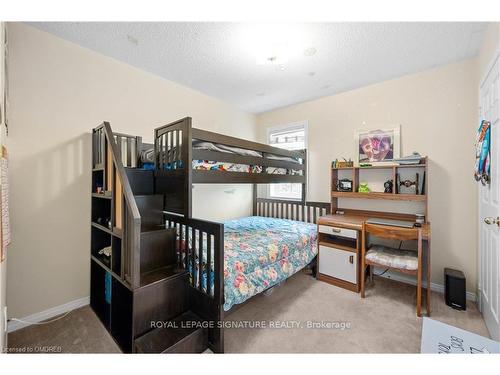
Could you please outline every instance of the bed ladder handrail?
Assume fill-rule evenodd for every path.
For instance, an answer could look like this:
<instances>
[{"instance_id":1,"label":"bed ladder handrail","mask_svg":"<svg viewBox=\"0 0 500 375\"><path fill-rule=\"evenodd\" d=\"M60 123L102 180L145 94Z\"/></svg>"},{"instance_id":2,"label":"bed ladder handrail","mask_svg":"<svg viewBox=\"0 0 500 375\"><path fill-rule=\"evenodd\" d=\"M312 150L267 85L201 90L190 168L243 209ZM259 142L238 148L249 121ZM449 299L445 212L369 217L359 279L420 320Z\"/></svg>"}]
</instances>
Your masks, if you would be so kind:
<instances>
[{"instance_id":1,"label":"bed ladder handrail","mask_svg":"<svg viewBox=\"0 0 500 375\"><path fill-rule=\"evenodd\" d=\"M122 154L119 148L115 137L124 137L140 139L140 137L134 137L126 135L113 133L109 122L104 122L93 131L98 131L102 129L105 139L110 148L113 167L112 169L113 193L113 216L115 213L115 207L117 199L121 199L125 209L121 211L122 218L115 218L115 224L117 219L121 222L122 232L122 236L124 243L124 254L123 258L125 266L124 278L134 289L140 287L140 246L141 224L141 218L122 160ZM117 191L116 184L121 185L121 194ZM136 143L136 148L140 145Z\"/></svg>"}]
</instances>

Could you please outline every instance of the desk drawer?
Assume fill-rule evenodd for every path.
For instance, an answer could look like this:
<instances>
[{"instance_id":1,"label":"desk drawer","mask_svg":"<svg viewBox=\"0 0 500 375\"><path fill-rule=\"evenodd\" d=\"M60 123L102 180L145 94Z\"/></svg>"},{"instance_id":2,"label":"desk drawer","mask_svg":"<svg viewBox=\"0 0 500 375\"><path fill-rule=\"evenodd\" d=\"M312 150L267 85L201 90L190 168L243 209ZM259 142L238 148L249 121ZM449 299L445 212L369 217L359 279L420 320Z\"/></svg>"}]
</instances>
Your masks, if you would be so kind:
<instances>
[{"instance_id":1,"label":"desk drawer","mask_svg":"<svg viewBox=\"0 0 500 375\"><path fill-rule=\"evenodd\" d=\"M357 285L357 253L326 246L319 245L319 273L349 282Z\"/></svg>"},{"instance_id":2,"label":"desk drawer","mask_svg":"<svg viewBox=\"0 0 500 375\"><path fill-rule=\"evenodd\" d=\"M343 237L354 239L358 238L357 237L357 232L356 230L341 228L323 225L319 225L319 232L321 233Z\"/></svg>"}]
</instances>

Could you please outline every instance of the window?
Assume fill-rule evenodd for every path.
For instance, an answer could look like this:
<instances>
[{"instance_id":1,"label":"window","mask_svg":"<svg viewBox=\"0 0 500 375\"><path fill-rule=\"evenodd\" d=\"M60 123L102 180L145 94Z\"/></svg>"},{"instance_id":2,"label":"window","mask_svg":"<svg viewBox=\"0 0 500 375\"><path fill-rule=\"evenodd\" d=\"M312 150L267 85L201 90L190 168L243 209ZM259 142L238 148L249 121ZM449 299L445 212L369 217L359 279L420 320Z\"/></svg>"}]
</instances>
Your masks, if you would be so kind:
<instances>
[{"instance_id":1,"label":"window","mask_svg":"<svg viewBox=\"0 0 500 375\"><path fill-rule=\"evenodd\" d=\"M301 150L306 148L307 123L298 123L285 126L270 128L268 132L268 141L271 146L282 148L289 150ZM269 184L269 196L272 198L291 199L296 200L302 198L302 184L286 183L282 184Z\"/></svg>"}]
</instances>

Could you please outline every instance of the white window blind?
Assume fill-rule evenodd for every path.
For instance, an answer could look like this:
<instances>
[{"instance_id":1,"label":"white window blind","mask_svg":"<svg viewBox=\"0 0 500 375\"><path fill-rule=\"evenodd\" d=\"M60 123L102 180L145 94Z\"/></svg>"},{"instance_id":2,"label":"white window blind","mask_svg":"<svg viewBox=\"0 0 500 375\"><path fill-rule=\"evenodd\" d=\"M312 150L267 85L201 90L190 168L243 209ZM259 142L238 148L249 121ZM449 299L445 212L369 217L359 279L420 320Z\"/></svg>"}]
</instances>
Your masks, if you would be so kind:
<instances>
[{"instance_id":1,"label":"white window blind","mask_svg":"<svg viewBox=\"0 0 500 375\"><path fill-rule=\"evenodd\" d=\"M291 150L301 150L306 148L306 128L305 123L301 125L292 125L270 130L269 133L268 141L271 146ZM269 184L269 195L271 198L290 199L302 199L302 184L286 183L281 184Z\"/></svg>"}]
</instances>

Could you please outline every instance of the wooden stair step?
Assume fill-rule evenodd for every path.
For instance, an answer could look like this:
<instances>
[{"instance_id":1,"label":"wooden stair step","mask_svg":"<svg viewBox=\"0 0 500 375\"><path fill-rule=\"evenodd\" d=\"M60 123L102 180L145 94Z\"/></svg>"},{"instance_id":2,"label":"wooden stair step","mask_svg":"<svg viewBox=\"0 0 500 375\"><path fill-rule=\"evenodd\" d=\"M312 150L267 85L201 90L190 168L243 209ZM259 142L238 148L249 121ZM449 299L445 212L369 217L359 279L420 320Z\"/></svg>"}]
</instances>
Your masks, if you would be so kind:
<instances>
[{"instance_id":1,"label":"wooden stair step","mask_svg":"<svg viewBox=\"0 0 500 375\"><path fill-rule=\"evenodd\" d=\"M204 321L190 310L184 313L168 322L168 326L164 328L156 328L135 340L135 348L137 353L200 353L206 350L208 346L208 329L198 326Z\"/></svg>"},{"instance_id":2,"label":"wooden stair step","mask_svg":"<svg viewBox=\"0 0 500 375\"><path fill-rule=\"evenodd\" d=\"M158 269L175 265L177 262L177 256L175 248L176 234L175 229L171 228L170 229L153 227L156 229L141 233L140 244L140 266L141 274L145 274Z\"/></svg>"},{"instance_id":3,"label":"wooden stair step","mask_svg":"<svg viewBox=\"0 0 500 375\"><path fill-rule=\"evenodd\" d=\"M154 194L154 176L153 171L127 167L125 169L132 191L134 195L150 195Z\"/></svg>"},{"instance_id":4,"label":"wooden stair step","mask_svg":"<svg viewBox=\"0 0 500 375\"><path fill-rule=\"evenodd\" d=\"M146 227L151 226L156 226L164 224L163 215L163 195L157 194L152 195L137 195L134 197L141 217L141 225Z\"/></svg>"},{"instance_id":5,"label":"wooden stair step","mask_svg":"<svg viewBox=\"0 0 500 375\"><path fill-rule=\"evenodd\" d=\"M184 269L179 268L175 266L167 266L145 272L141 274L140 285L141 287L145 286L168 279L172 279L183 275L189 272Z\"/></svg>"}]
</instances>

